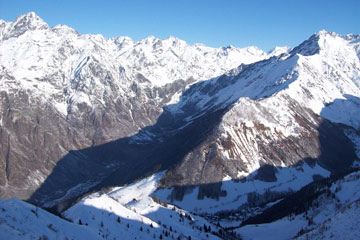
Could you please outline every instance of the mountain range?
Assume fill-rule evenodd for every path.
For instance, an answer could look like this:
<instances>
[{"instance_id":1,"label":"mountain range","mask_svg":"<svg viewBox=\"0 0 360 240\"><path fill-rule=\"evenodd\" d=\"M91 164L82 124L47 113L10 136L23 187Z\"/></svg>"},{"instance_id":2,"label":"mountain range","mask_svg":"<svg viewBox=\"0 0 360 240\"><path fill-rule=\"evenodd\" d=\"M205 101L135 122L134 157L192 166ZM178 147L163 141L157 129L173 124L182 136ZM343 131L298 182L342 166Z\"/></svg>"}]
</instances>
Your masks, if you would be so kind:
<instances>
[{"instance_id":1,"label":"mountain range","mask_svg":"<svg viewBox=\"0 0 360 240\"><path fill-rule=\"evenodd\" d=\"M11 211L3 218L0 228L8 236L27 231L10 218L39 218L38 210L42 219L55 217L41 208L60 215L74 224L58 218L53 224L32 232L26 237L56 234L75 239L97 237L114 240L122 230L128 232L127 238L147 239L151 235L171 237L169 228L158 222L164 219L177 231L176 237L239 239L259 239L280 227L289 226L289 231L281 235L273 235L274 239L304 238L310 236L320 238L339 221L345 221L344 216L356 214L359 210L359 197L355 186L349 194L335 186L355 185L359 182L360 128L360 35L343 36L322 30L316 33L295 48L277 47L267 53L256 47L238 48L234 47L212 48L200 44L188 45L185 41L172 37L163 40L150 36L143 40L135 41L127 37L106 39L100 35L83 35L64 25L49 27L36 13L28 13L11 22L0 21L0 197L6 199L15 197L29 202L13 199L1 201L3 212ZM74 236L66 235L73 231L85 231L84 235ZM24 209L24 215L14 217L15 209ZM299 194L306 197L302 203L294 201ZM268 213L276 212L280 216L269 218ZM88 226L79 226L79 220L87 222ZM173 215L177 216L176 223L170 219ZM138 230L130 232L130 225ZM121 230L115 230L121 221ZM325 213L330 205L333 210ZM205 231L210 225L213 231Z\"/></svg>"}]
</instances>

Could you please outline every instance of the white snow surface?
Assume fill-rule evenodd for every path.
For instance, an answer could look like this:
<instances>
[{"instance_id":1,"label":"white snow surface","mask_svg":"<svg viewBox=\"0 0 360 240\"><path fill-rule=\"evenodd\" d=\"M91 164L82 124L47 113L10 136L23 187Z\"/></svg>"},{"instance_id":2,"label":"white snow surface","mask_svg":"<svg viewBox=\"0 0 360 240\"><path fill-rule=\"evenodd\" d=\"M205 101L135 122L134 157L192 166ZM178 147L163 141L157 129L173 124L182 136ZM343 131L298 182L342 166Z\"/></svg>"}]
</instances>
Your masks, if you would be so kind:
<instances>
[{"instance_id":1,"label":"white snow surface","mask_svg":"<svg viewBox=\"0 0 360 240\"><path fill-rule=\"evenodd\" d=\"M245 226L236 231L239 233L244 240L260 240L264 239L271 240L289 240L298 233L301 228L307 224L306 220L300 217L296 217L294 220L290 221L287 219L281 219L277 221L268 224L250 225Z\"/></svg>"},{"instance_id":2,"label":"white snow surface","mask_svg":"<svg viewBox=\"0 0 360 240\"><path fill-rule=\"evenodd\" d=\"M84 239L82 240L102 239L91 229L87 227L74 224L49 213L41 209L17 199L12 199L6 200L0 199L0 239L18 240L29 239Z\"/></svg>"},{"instance_id":3,"label":"white snow surface","mask_svg":"<svg viewBox=\"0 0 360 240\"><path fill-rule=\"evenodd\" d=\"M355 202L350 204L339 211L331 218L330 218L315 229L295 239L302 240L311 239L315 240L332 239L346 240L349 239L360 239L359 217L360 215L360 199Z\"/></svg>"},{"instance_id":4,"label":"white snow surface","mask_svg":"<svg viewBox=\"0 0 360 240\"><path fill-rule=\"evenodd\" d=\"M270 57L275 56L280 56L278 55L289 53L292 49L289 47L285 46L281 47L277 46L275 47L271 50L268 53L268 54Z\"/></svg>"},{"instance_id":5,"label":"white snow surface","mask_svg":"<svg viewBox=\"0 0 360 240\"><path fill-rule=\"evenodd\" d=\"M342 36L324 31L320 31L312 36L308 41L309 43L305 46L300 45L297 49L273 58L247 65L242 65L228 72L221 77L217 77L203 83L198 91L188 96L181 96L178 104L169 106L168 110L176 114L182 111L182 107L186 105L192 105L200 109L219 109L234 103L243 111L242 104L249 104L247 99L255 100L259 106L272 113L276 112L274 119L266 119L265 116L240 114L240 118L236 116L235 121L230 117L231 113L227 113L222 120L230 125L255 119L273 129L277 127L285 136L296 133L297 126L291 124L293 118L286 103L291 100L334 122L342 123L358 129L360 120L359 107L360 99L360 66L359 55L360 36L354 35ZM219 85L226 85L210 95L199 90L214 88ZM310 50L314 54L307 54Z\"/></svg>"},{"instance_id":6,"label":"white snow surface","mask_svg":"<svg viewBox=\"0 0 360 240\"><path fill-rule=\"evenodd\" d=\"M231 46L224 48L212 48L200 44L190 45L174 36L163 40L151 36L139 41L134 41L128 37L122 37L106 39L100 35L81 35L74 30L64 25L58 25L51 28L38 16L33 12L18 17L14 22L0 21L0 75L7 78L0 82L1 91L14 92L20 89L30 92L33 98L39 98L45 103L50 103L57 109L60 114L66 115L70 105L76 110L76 103L84 103L94 108L97 104L104 104L103 95L111 93L108 84L118 86L118 92L114 94L113 98L121 97L128 97L131 84L141 76L146 80L138 85L163 86L176 80L181 79L186 80L191 78L197 81L206 80L220 75L241 64L247 64L268 58L268 54L256 47L238 48ZM93 73L95 68L98 73Z\"/></svg>"},{"instance_id":7,"label":"white snow surface","mask_svg":"<svg viewBox=\"0 0 360 240\"><path fill-rule=\"evenodd\" d=\"M0 237L6 239L38 239L45 236L50 239L148 239L162 235L163 239L171 239L180 236L186 237L190 235L192 239L220 239L214 235L198 230L205 224L217 232L217 227L200 217L191 214L173 205L165 205L154 202L150 196L156 188L157 183L164 173L161 172L130 185L115 188L108 193L95 193L86 197L65 212L63 216L73 221L69 222L18 199L0 200ZM360 232L358 226L359 222L360 196L360 172L356 171L333 183L329 188L334 197L326 194L318 196L318 207L313 207L306 214L294 215L266 224L248 225L234 230L245 240L270 239L283 240L298 237L294 239L358 239ZM165 238L164 231L170 232L169 236ZM300 231L306 232L299 236ZM189 218L184 216L188 214ZM312 222L310 225L309 218Z\"/></svg>"},{"instance_id":8,"label":"white snow surface","mask_svg":"<svg viewBox=\"0 0 360 240\"><path fill-rule=\"evenodd\" d=\"M141 180L135 183L127 185L128 186L117 187L113 189L110 193L108 193L109 196L115 199L121 204L125 205L129 203L135 199L136 203L143 200L149 198L152 193L156 190L157 186L158 183L164 174L166 172L160 172L149 177Z\"/></svg>"},{"instance_id":9,"label":"white snow surface","mask_svg":"<svg viewBox=\"0 0 360 240\"><path fill-rule=\"evenodd\" d=\"M277 181L273 182L266 182L255 179L257 172L255 171L250 175L247 174L246 181L228 180L222 182L221 190L226 191L226 196L221 196L218 200L209 198L198 199L198 195L199 187L195 187L192 192L185 195L182 201L172 200L170 198L172 189L159 189L153 194L163 201L171 202L175 205L192 212L205 214L208 213L215 213L220 211L233 210L237 209L248 201L248 194L251 193L263 194L267 191L280 193L281 192L296 191L313 181L313 175L319 175L325 177L329 177L331 173L317 165L312 167L306 164L301 165L303 166L282 168L278 167L276 175Z\"/></svg>"},{"instance_id":10,"label":"white snow surface","mask_svg":"<svg viewBox=\"0 0 360 240\"><path fill-rule=\"evenodd\" d=\"M107 194L103 192L94 193L84 198L63 213L63 217L71 221L64 220L42 209L17 199L4 200L0 199L0 239L107 239L111 240L134 239L150 239L154 238L171 239L189 239L221 239L210 233L206 233L200 229L205 225L210 226L216 232L218 228L201 217L192 215L187 212L175 206L162 203L150 196L156 188L157 184L164 172L160 172L133 184L126 186L115 188Z\"/></svg>"},{"instance_id":11,"label":"white snow surface","mask_svg":"<svg viewBox=\"0 0 360 240\"><path fill-rule=\"evenodd\" d=\"M158 182L161 178L164 172L160 172L130 185L114 188L108 193L95 193L88 196L63 213L64 217L68 218L77 223L81 220L82 224L86 224L101 236L107 239L148 239L162 235L163 239L177 238L180 234L187 237L191 235L191 239L220 239L209 233L207 238L205 232L198 230L205 224L211 226L214 230L218 228L199 216L192 216L186 217L189 213L172 205L162 204L153 200L151 194L156 190ZM167 238L162 231L168 231L170 234Z\"/></svg>"},{"instance_id":12,"label":"white snow surface","mask_svg":"<svg viewBox=\"0 0 360 240\"><path fill-rule=\"evenodd\" d=\"M334 182L329 189L331 193L320 195L317 199L318 207L313 207L308 210L307 214L303 213L295 216L289 216L270 223L253 225L247 225L236 230L244 240L271 239L277 240L298 239L359 239L360 233L359 227L360 221L359 215L360 213L360 172L356 171L349 174L342 179Z\"/></svg>"}]
</instances>

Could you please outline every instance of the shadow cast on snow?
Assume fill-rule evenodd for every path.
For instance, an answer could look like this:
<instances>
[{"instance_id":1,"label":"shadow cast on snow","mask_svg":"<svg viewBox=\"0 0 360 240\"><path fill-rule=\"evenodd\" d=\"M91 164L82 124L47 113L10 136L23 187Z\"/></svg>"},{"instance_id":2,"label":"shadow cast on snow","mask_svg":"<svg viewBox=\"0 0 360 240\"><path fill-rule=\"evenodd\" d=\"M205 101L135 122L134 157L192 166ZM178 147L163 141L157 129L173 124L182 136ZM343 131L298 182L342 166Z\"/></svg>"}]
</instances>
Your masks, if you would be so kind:
<instances>
[{"instance_id":1,"label":"shadow cast on snow","mask_svg":"<svg viewBox=\"0 0 360 240\"><path fill-rule=\"evenodd\" d=\"M93 206L87 205L82 205L80 211L78 210L73 211L69 216L61 216L65 219L76 224L82 225L87 228L91 229L101 237L105 239L131 239L135 238L140 234L150 239L154 236L158 236L162 235L165 229L162 226L153 224L148 220L144 222L143 218L137 220L122 216L122 215L112 211L104 209L100 209ZM132 210L127 210L130 212L127 214L136 214L136 212L132 212ZM87 214L82 214L85 212Z\"/></svg>"}]
</instances>

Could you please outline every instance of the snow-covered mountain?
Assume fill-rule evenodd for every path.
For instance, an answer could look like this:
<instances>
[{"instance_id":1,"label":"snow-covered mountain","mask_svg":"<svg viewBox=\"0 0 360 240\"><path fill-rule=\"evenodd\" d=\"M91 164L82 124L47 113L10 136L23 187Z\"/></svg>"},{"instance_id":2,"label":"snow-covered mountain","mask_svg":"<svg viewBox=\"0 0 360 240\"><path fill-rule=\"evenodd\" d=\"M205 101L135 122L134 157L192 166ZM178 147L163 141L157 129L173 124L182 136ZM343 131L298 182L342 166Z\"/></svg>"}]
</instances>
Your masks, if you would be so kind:
<instances>
[{"instance_id":1,"label":"snow-covered mountain","mask_svg":"<svg viewBox=\"0 0 360 240\"><path fill-rule=\"evenodd\" d=\"M198 225L189 222L184 226L172 225L173 229L201 239L206 235L195 229L204 223L216 228L217 236L237 239L226 228L251 239L253 227L238 227L303 189L308 184L336 176L344 176L351 168L359 165L360 145L360 35L343 36L325 31L319 31L295 48L277 47L268 54L255 47L241 48L230 47L216 49L197 44L192 46L181 40L173 37L161 40L151 36L141 41L134 41L127 37L106 39L99 35L81 35L71 28L62 25L50 27L33 12L19 17L13 22L0 21L0 162L0 197L18 197L40 206L49 208L76 222L85 220L92 232L116 239L117 216L136 228L155 223L161 218L169 219L173 205L177 213L201 215ZM358 209L356 198L346 209ZM287 236L299 233L299 224ZM326 226L336 224L330 221L317 223ZM262 229L274 229L279 221ZM153 233L157 235L165 230L160 227ZM336 212L337 219L342 222L343 215ZM139 232L138 237L146 239L148 235ZM96 193L78 199L89 191ZM322 229L306 228L314 233ZM294 227L283 219L276 219ZM119 227L124 230L128 228L126 224Z\"/></svg>"},{"instance_id":2,"label":"snow-covered mountain","mask_svg":"<svg viewBox=\"0 0 360 240\"><path fill-rule=\"evenodd\" d=\"M1 100L0 104L1 148L0 153L2 165L0 176L1 196L5 197L14 196L26 198L41 184L52 171L57 162L70 151L98 145L135 134L144 127L155 124L162 111L162 107L175 99L188 84L217 76L243 63L251 63L268 57L266 53L255 47L241 49L232 47L216 49L197 44L192 46L181 40L173 37L163 40L152 37L139 41L134 41L126 37L106 39L99 35L80 35L75 30L63 25L49 27L36 13L29 13L18 17L14 22L0 21L0 91ZM78 166L84 164L89 165L87 176L109 174L108 162L93 163L80 163L78 159Z\"/></svg>"},{"instance_id":3,"label":"snow-covered mountain","mask_svg":"<svg viewBox=\"0 0 360 240\"><path fill-rule=\"evenodd\" d=\"M335 174L347 170L359 156L359 137L358 133L360 84L360 64L358 54L359 36L342 36L321 31L287 54L240 67L220 77L194 85L182 95L178 103L164 108L171 115L183 120L181 124L188 126L209 116L211 112L224 111L216 116L218 121L213 127L211 133L201 139L201 143L188 151L182 161L168 172L163 179L164 187L181 186L196 186L200 184L221 183L227 175L232 179L245 178L259 169L268 169L258 173L258 179L277 183L277 167L284 168L296 165L305 160ZM212 195L214 190L212 186L208 194ZM222 193L219 188L215 195Z\"/></svg>"}]
</instances>

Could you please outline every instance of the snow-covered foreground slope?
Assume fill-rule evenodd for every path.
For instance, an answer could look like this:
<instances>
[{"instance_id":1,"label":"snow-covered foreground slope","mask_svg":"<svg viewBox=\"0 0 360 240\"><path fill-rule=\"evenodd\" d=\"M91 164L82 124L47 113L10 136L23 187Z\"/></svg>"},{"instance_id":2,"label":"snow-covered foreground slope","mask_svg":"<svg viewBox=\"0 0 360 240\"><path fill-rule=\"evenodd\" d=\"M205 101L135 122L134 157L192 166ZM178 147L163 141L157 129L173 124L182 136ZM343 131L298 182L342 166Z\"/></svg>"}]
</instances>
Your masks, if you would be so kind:
<instances>
[{"instance_id":1,"label":"snow-covered foreground slope","mask_svg":"<svg viewBox=\"0 0 360 240\"><path fill-rule=\"evenodd\" d=\"M344 207L331 217L311 231L295 239L312 239L316 240L329 239L344 239L342 240L351 239L360 239L359 221L358 221L360 213L360 199Z\"/></svg>"},{"instance_id":2,"label":"snow-covered foreground slope","mask_svg":"<svg viewBox=\"0 0 360 240\"><path fill-rule=\"evenodd\" d=\"M80 222L87 225L106 239L143 239L158 238L169 239L186 238L191 237L191 239L219 239L210 232L204 230L204 225L212 229L218 234L218 228L199 216L192 215L187 212L172 205L162 203L157 199L150 196L156 190L158 182L163 173L159 173L127 186L118 187L107 193L96 193L88 196L63 213L63 216L75 222Z\"/></svg>"},{"instance_id":3,"label":"snow-covered foreground slope","mask_svg":"<svg viewBox=\"0 0 360 240\"><path fill-rule=\"evenodd\" d=\"M213 225L201 217L193 215L172 205L165 204L156 199L151 197L151 193L156 189L158 181L163 173L159 173L143 180L127 186L115 188L108 193L94 193L84 198L62 214L66 220L60 218L34 206L17 199L3 200L0 201L0 239L7 239L121 239L222 239L215 235L222 236L218 227Z\"/></svg>"},{"instance_id":4,"label":"snow-covered foreground slope","mask_svg":"<svg viewBox=\"0 0 360 240\"><path fill-rule=\"evenodd\" d=\"M357 239L359 235L358 226L359 222L360 182L360 171L355 171L337 180L328 179L317 187L317 191L308 194L305 201L300 203L307 207L296 213L290 211L287 216L271 222L246 225L236 229L242 222L234 218L224 221L215 220L212 214L204 214L204 218L177 207L158 200L153 194L161 177L164 173L159 173L127 186L118 187L106 192L94 193L84 198L61 215L72 222L64 220L30 204L14 199L0 201L0 237L10 239L142 239L190 239L242 239L246 240L269 239L283 240L292 239ZM264 209L252 209L259 214L283 202L281 200L271 204L267 204ZM297 209L295 204L291 209ZM207 207L205 202L203 208Z\"/></svg>"},{"instance_id":5,"label":"snow-covered foreground slope","mask_svg":"<svg viewBox=\"0 0 360 240\"><path fill-rule=\"evenodd\" d=\"M279 240L294 239L358 239L360 232L358 226L360 222L359 216L360 212L359 206L360 198L360 171L355 171L338 180L332 182L328 184L318 187L318 195L314 194L315 197L309 196L307 202L303 202L305 208L299 213L290 212L288 216L269 223L246 225L236 230L244 240L246 239L253 240L266 238ZM296 209L296 204L293 208Z\"/></svg>"},{"instance_id":6,"label":"snow-covered foreground slope","mask_svg":"<svg viewBox=\"0 0 360 240\"><path fill-rule=\"evenodd\" d=\"M72 223L53 215L46 211L17 199L4 200L0 199L0 238L3 239L15 240L34 239L40 239L44 240L49 239L72 239L95 240L102 239L96 232L89 228Z\"/></svg>"}]
</instances>

